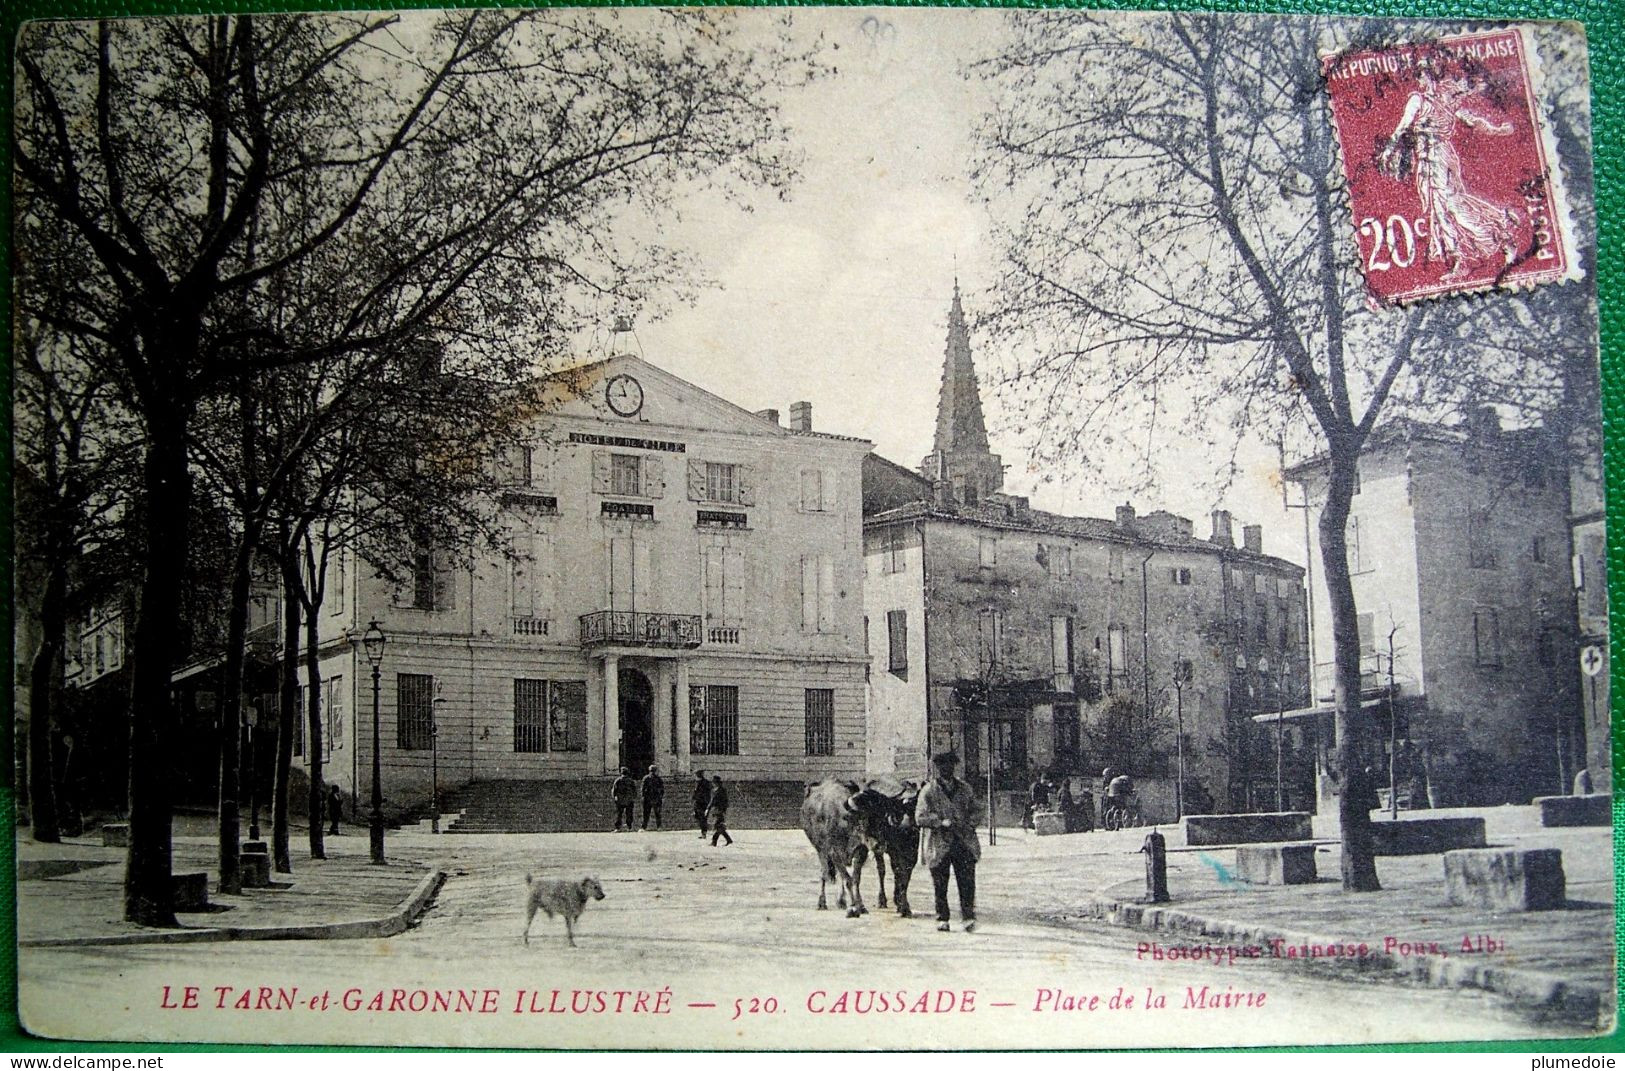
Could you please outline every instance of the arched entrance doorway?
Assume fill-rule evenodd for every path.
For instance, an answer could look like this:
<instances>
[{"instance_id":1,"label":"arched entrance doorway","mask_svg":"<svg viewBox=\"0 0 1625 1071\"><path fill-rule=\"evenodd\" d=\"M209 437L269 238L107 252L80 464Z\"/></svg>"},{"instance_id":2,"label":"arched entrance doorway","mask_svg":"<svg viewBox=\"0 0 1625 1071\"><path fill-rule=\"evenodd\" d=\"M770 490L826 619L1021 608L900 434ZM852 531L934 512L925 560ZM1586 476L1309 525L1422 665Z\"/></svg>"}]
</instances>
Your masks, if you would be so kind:
<instances>
[{"instance_id":1,"label":"arched entrance doorway","mask_svg":"<svg viewBox=\"0 0 1625 1071\"><path fill-rule=\"evenodd\" d=\"M654 761L655 749L653 721L653 689L647 676L636 668L621 666L618 671L619 715L620 741L619 765L630 769L634 776L641 776Z\"/></svg>"}]
</instances>

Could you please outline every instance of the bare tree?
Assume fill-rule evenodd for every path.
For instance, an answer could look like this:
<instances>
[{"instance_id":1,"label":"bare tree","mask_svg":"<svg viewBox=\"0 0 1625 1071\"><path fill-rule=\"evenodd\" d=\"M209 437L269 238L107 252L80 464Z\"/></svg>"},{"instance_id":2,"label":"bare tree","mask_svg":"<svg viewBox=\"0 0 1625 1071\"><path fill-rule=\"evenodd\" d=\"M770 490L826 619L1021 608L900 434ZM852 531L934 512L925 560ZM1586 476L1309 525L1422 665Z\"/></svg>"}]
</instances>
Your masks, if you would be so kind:
<instances>
[{"instance_id":1,"label":"bare tree","mask_svg":"<svg viewBox=\"0 0 1625 1071\"><path fill-rule=\"evenodd\" d=\"M53 753L53 734L68 653L72 573L81 556L117 537L121 498L132 484L129 414L120 406L110 383L77 352L85 341L57 333L30 319L20 322L12 351L17 472L15 521L18 564L34 581L19 601L31 607L40 625L40 642L28 660L29 717L27 751L27 796L32 838L52 843L60 839Z\"/></svg>"},{"instance_id":2,"label":"bare tree","mask_svg":"<svg viewBox=\"0 0 1625 1071\"><path fill-rule=\"evenodd\" d=\"M738 23L712 11L598 13L550 11L31 23L20 38L14 151L18 215L61 223L68 236L20 258L19 306L57 329L96 340L143 425L147 532L133 653L127 918L170 926L169 685L177 583L187 559L188 441L200 403L254 372L390 349L427 336L455 342L449 362L497 378L569 334L581 296L636 296L670 282L674 259L654 245L617 240L612 224L625 209L658 215L676 187L722 177L782 188L794 172L779 126L775 95L817 73L815 63L772 38L737 47ZM89 267L68 283L51 267L73 257ZM235 721L235 695L220 715Z\"/></svg>"},{"instance_id":3,"label":"bare tree","mask_svg":"<svg viewBox=\"0 0 1625 1071\"><path fill-rule=\"evenodd\" d=\"M1286 437L1324 452L1327 486L1319 533L1335 654L1336 753L1333 773L1341 779L1342 880L1348 891L1378 888L1363 773L1367 725L1360 706L1358 624L1344 537L1359 454L1380 419L1398 403L1434 416L1471 403L1475 392L1519 393L1536 408L1563 390L1543 348L1563 327L1534 321L1525 298L1507 295L1373 312L1363 298L1319 58L1322 52L1375 44L1407 28L1380 23L1184 14L1090 17L1058 12L1023 16L1010 43L980 65L998 88L998 104L984 123L975 175L991 201L1018 206L999 234L1005 262L989 324L998 346L1023 355L1005 387L1031 407L1039 456L1088 468L1095 450L1130 451L1150 463L1169 442L1203 445L1231 466L1242 443ZM1583 144L1567 158L1585 160Z\"/></svg>"}]
</instances>

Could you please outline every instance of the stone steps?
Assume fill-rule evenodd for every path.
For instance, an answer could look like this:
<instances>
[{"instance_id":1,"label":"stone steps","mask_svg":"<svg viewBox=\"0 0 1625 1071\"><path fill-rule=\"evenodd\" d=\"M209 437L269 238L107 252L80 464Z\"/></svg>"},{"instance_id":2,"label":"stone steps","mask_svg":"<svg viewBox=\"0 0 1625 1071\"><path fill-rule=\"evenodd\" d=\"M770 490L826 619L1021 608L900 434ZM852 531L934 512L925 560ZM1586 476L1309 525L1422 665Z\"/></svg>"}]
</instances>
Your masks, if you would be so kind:
<instances>
[{"instance_id":1,"label":"stone steps","mask_svg":"<svg viewBox=\"0 0 1625 1071\"><path fill-rule=\"evenodd\" d=\"M615 810L611 795L611 777L574 780L508 780L475 782L450 793L444 801L442 830L449 833L566 832L608 830L614 827ZM799 810L806 788L801 782L784 781L727 782L730 795L729 825L736 828L793 828L799 825ZM687 828L691 823L692 779L668 780L663 815L665 828ZM634 808L635 819L642 821L641 801Z\"/></svg>"}]
</instances>

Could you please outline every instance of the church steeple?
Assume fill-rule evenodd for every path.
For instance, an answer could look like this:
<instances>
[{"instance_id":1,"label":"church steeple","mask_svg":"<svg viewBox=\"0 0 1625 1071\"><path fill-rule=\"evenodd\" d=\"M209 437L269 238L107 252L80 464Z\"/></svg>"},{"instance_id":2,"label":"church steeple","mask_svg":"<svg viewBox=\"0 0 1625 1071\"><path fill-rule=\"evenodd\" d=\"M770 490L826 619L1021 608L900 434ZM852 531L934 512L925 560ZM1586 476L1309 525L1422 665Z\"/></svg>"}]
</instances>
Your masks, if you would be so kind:
<instances>
[{"instance_id":1,"label":"church steeple","mask_svg":"<svg viewBox=\"0 0 1625 1071\"><path fill-rule=\"evenodd\" d=\"M921 472L936 485L938 500L973 505L1002 488L1002 462L990 450L957 277L949 312L947 337L933 452L922 461Z\"/></svg>"},{"instance_id":2,"label":"church steeple","mask_svg":"<svg viewBox=\"0 0 1625 1071\"><path fill-rule=\"evenodd\" d=\"M943 454L969 449L989 450L989 446L958 284L956 278L949 315L944 367L939 392L939 405L933 451Z\"/></svg>"}]
</instances>

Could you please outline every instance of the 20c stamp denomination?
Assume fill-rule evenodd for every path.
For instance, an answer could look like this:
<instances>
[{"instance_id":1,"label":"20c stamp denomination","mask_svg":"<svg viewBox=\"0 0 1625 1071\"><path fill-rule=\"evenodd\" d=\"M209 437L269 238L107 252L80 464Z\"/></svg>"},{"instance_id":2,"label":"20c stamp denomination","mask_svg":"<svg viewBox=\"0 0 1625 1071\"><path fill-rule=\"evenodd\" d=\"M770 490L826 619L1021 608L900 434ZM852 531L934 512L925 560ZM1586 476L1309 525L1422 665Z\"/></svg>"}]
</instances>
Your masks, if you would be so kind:
<instances>
[{"instance_id":1,"label":"20c stamp denomination","mask_svg":"<svg viewBox=\"0 0 1625 1071\"><path fill-rule=\"evenodd\" d=\"M1500 287L1515 288L1579 278L1560 166L1538 102L1539 61L1529 35L1517 27L1324 56L1323 67L1351 205L1361 268L1373 303L1388 305Z\"/></svg>"}]
</instances>

